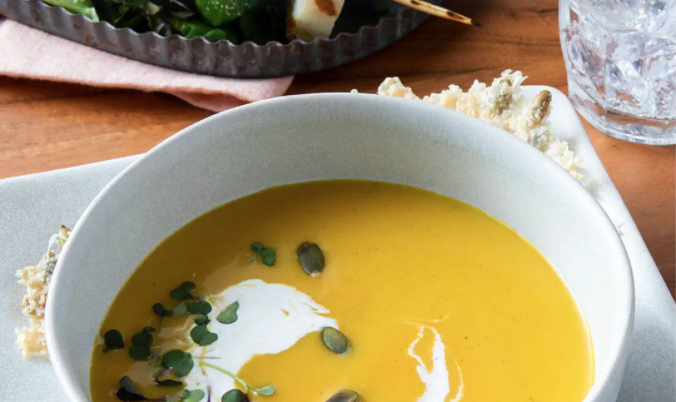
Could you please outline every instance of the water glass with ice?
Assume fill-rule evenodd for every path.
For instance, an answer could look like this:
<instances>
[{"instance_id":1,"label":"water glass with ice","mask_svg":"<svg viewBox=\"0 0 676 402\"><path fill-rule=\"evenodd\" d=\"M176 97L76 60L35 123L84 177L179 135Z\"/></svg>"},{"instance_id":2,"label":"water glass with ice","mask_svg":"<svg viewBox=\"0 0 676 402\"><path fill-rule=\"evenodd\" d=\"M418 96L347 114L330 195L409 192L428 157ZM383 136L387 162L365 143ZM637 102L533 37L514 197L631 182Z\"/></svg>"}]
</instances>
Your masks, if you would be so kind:
<instances>
[{"instance_id":1,"label":"water glass with ice","mask_svg":"<svg viewBox=\"0 0 676 402\"><path fill-rule=\"evenodd\" d=\"M676 0L560 0L559 17L561 42L568 75L569 95L578 112L594 126L608 135L628 141L657 145L676 144Z\"/></svg>"}]
</instances>

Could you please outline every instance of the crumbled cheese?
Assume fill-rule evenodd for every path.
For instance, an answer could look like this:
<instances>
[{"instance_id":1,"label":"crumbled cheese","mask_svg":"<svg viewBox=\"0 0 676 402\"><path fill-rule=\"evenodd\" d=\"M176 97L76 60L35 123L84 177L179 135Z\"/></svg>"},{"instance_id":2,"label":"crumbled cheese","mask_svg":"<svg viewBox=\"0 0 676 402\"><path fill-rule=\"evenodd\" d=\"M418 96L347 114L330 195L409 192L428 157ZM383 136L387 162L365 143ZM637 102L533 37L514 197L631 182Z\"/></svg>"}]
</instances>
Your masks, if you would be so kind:
<instances>
[{"instance_id":1,"label":"crumbled cheese","mask_svg":"<svg viewBox=\"0 0 676 402\"><path fill-rule=\"evenodd\" d=\"M381 84L378 89L378 94L404 98L407 99L412 99L419 100L420 98L416 96L410 88L403 85L398 77L391 77L385 79Z\"/></svg>"},{"instance_id":2,"label":"crumbled cheese","mask_svg":"<svg viewBox=\"0 0 676 402\"><path fill-rule=\"evenodd\" d=\"M521 83L526 79L520 71L505 70L499 78L495 78L491 86L475 81L466 93L458 85L451 85L440 93L434 93L424 97L421 101L445 107L482 120L511 133L544 153L563 167L574 177L579 180L583 178L581 171L583 164L581 159L570 150L567 142L556 137L551 131L548 117L551 112L551 92L542 91L530 101L519 95ZM378 90L378 94L409 99L421 100L411 89L403 84L398 77L385 78Z\"/></svg>"},{"instance_id":3,"label":"crumbled cheese","mask_svg":"<svg viewBox=\"0 0 676 402\"><path fill-rule=\"evenodd\" d=\"M28 317L30 322L28 327L16 329L17 338L16 342L25 358L38 358L49 359L47 350L43 323L49 283L61 249L70 234L70 230L62 226L59 232L51 237L46 252L36 266L30 266L17 270L16 275L19 279L19 283L26 286L26 294L23 299L22 306L23 314Z\"/></svg>"}]
</instances>

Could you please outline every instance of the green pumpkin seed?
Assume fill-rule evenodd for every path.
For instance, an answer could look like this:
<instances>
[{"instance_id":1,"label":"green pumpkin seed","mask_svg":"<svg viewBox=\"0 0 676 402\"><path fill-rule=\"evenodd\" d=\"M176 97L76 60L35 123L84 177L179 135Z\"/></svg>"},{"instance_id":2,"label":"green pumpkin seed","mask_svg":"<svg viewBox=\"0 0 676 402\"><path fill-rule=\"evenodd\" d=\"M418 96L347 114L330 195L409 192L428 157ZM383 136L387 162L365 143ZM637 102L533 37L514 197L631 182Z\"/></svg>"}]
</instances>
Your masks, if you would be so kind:
<instances>
[{"instance_id":1,"label":"green pumpkin seed","mask_svg":"<svg viewBox=\"0 0 676 402\"><path fill-rule=\"evenodd\" d=\"M342 390L327 400L326 402L360 402L360 397L356 392L349 390Z\"/></svg>"},{"instance_id":2,"label":"green pumpkin seed","mask_svg":"<svg viewBox=\"0 0 676 402\"><path fill-rule=\"evenodd\" d=\"M336 329L331 327L325 327L322 331L322 338L324 343L328 349L335 353L340 354L344 353L347 351L349 343L348 338L342 333Z\"/></svg>"},{"instance_id":3,"label":"green pumpkin seed","mask_svg":"<svg viewBox=\"0 0 676 402\"><path fill-rule=\"evenodd\" d=\"M325 263L323 253L317 244L308 242L304 242L297 249L299 263L306 273L312 276L316 276L323 272Z\"/></svg>"}]
</instances>

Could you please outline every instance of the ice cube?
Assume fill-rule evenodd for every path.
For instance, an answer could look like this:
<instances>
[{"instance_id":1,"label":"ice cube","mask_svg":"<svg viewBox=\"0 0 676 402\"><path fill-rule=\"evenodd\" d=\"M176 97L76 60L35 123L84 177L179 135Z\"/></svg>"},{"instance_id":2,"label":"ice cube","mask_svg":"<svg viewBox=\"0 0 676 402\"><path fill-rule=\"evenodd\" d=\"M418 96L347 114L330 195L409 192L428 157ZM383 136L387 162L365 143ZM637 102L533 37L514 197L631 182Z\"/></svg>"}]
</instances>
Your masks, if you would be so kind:
<instances>
[{"instance_id":1,"label":"ice cube","mask_svg":"<svg viewBox=\"0 0 676 402\"><path fill-rule=\"evenodd\" d=\"M599 91L603 91L604 85L604 68L606 61L606 45L608 33L604 27L582 14L581 10L573 7L570 11L570 23L566 29L564 38L564 49L567 53L570 72L579 77L578 82L588 94L597 100L601 102Z\"/></svg>"},{"instance_id":2,"label":"ice cube","mask_svg":"<svg viewBox=\"0 0 676 402\"><path fill-rule=\"evenodd\" d=\"M676 92L676 42L669 39L653 37L652 35L643 33L630 33L628 34L617 34L609 41L607 70L605 86L606 105L610 108L624 113L653 118L674 118L676 114L674 107L674 99Z\"/></svg>"},{"instance_id":3,"label":"ice cube","mask_svg":"<svg viewBox=\"0 0 676 402\"><path fill-rule=\"evenodd\" d=\"M672 0L575 0L581 12L587 16L596 19L598 23L608 29L649 32L653 32L659 29L669 20L676 1Z\"/></svg>"},{"instance_id":4,"label":"ice cube","mask_svg":"<svg viewBox=\"0 0 676 402\"><path fill-rule=\"evenodd\" d=\"M649 39L645 44L643 63L643 76L648 82L655 99L655 109L653 112L653 117L676 119L676 40L658 37Z\"/></svg>"},{"instance_id":5,"label":"ice cube","mask_svg":"<svg viewBox=\"0 0 676 402\"><path fill-rule=\"evenodd\" d=\"M608 49L609 54L605 87L606 103L607 107L624 113L641 114L643 108L654 108L648 104L651 100L650 92L646 82L641 75L642 64L641 59L644 37L640 34L631 33L629 34L616 34L611 40Z\"/></svg>"},{"instance_id":6,"label":"ice cube","mask_svg":"<svg viewBox=\"0 0 676 402\"><path fill-rule=\"evenodd\" d=\"M661 36L666 38L670 38L676 40L676 1L672 0L666 3L666 8L664 11L664 22L655 30L657 34Z\"/></svg>"}]
</instances>

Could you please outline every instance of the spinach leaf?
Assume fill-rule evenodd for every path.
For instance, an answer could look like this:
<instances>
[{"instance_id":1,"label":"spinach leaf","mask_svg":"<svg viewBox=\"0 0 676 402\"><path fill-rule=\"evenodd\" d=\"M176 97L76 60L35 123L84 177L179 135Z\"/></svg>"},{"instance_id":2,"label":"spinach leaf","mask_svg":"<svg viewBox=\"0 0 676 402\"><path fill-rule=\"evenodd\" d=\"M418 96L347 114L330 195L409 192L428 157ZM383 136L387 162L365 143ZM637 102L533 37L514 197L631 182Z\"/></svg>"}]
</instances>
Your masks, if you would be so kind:
<instances>
[{"instance_id":1,"label":"spinach leaf","mask_svg":"<svg viewBox=\"0 0 676 402\"><path fill-rule=\"evenodd\" d=\"M240 17L247 11L255 9L261 1L259 0L195 0L196 5L198 10L207 22L214 26L219 26L236 19Z\"/></svg>"},{"instance_id":2,"label":"spinach leaf","mask_svg":"<svg viewBox=\"0 0 676 402\"><path fill-rule=\"evenodd\" d=\"M175 18L171 20L171 26L183 36L189 39L204 37L206 40L214 42L219 40L226 39L234 43L240 42L238 36L235 32L222 28L217 28L201 22L185 20Z\"/></svg>"},{"instance_id":3,"label":"spinach leaf","mask_svg":"<svg viewBox=\"0 0 676 402\"><path fill-rule=\"evenodd\" d=\"M253 9L246 12L239 18L239 27L245 39L250 40L260 45L264 45L271 41L286 42L287 20L287 6L286 2L278 0L270 0L266 6ZM260 243L254 243L251 250L258 255L262 255L265 262L266 258L264 249L254 249L254 246L264 246Z\"/></svg>"},{"instance_id":4,"label":"spinach leaf","mask_svg":"<svg viewBox=\"0 0 676 402\"><path fill-rule=\"evenodd\" d=\"M48 4L56 6L60 6L64 8L70 12L76 14L80 14L84 15L97 23L99 21L99 17L96 10L90 0L43 0Z\"/></svg>"}]
</instances>

